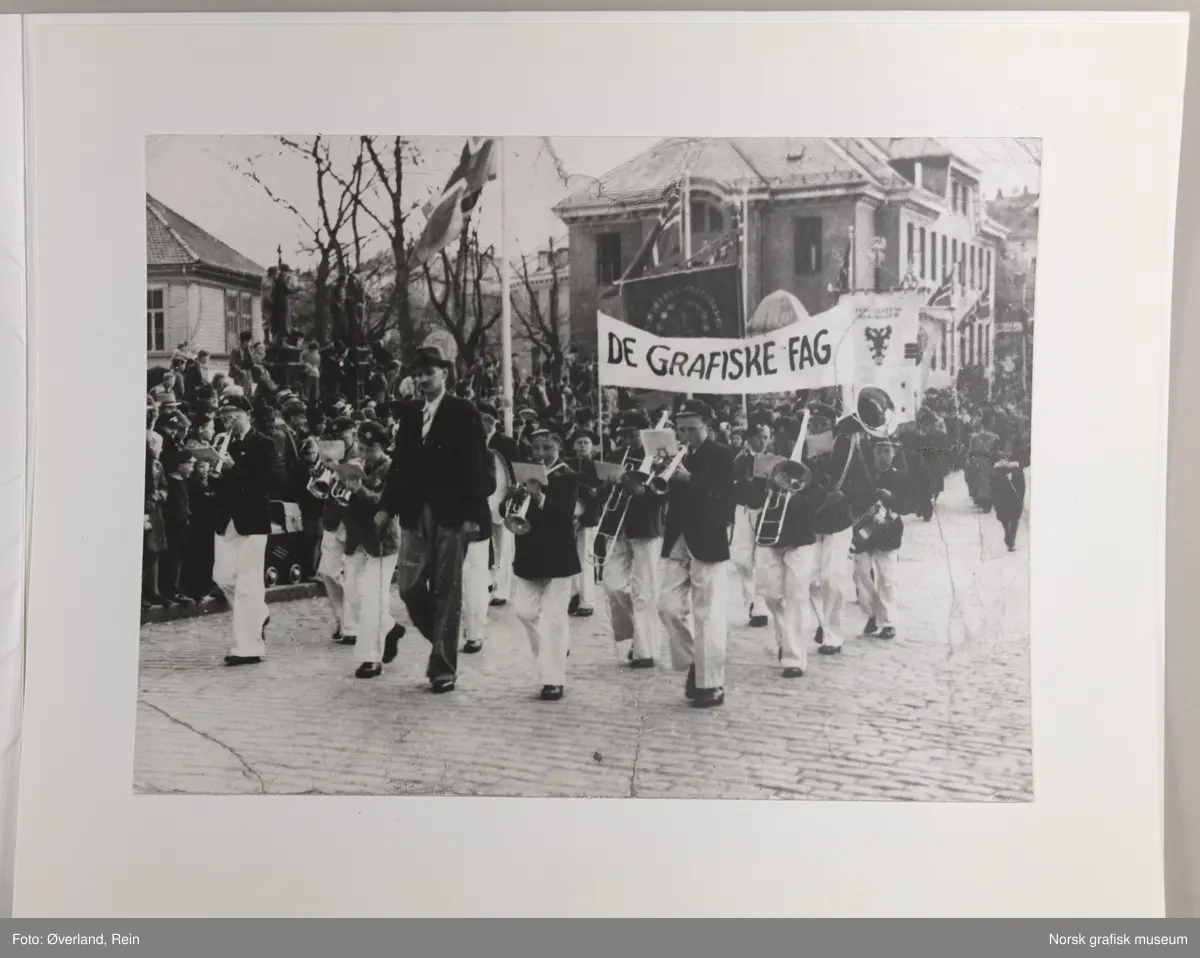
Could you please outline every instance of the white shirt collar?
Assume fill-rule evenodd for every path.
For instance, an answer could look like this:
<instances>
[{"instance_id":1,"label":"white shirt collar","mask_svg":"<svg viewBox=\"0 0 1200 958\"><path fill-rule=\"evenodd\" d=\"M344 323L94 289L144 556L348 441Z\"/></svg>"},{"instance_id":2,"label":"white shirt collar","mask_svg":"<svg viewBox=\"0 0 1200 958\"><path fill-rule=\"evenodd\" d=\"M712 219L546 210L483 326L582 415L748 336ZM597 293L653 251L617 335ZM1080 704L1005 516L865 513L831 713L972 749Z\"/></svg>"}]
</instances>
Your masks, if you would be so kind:
<instances>
[{"instance_id":1,"label":"white shirt collar","mask_svg":"<svg viewBox=\"0 0 1200 958\"><path fill-rule=\"evenodd\" d=\"M446 393L444 390L435 400L431 400L425 399L424 408L435 413Z\"/></svg>"}]
</instances>

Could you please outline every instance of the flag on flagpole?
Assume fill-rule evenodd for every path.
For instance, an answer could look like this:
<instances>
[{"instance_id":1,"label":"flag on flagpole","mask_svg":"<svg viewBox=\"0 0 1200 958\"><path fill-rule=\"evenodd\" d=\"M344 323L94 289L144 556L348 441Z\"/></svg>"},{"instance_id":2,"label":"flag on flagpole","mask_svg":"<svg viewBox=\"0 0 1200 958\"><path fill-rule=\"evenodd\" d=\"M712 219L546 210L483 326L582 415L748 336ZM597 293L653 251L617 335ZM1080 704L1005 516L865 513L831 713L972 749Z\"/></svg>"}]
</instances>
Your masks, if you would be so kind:
<instances>
[{"instance_id":1,"label":"flag on flagpole","mask_svg":"<svg viewBox=\"0 0 1200 958\"><path fill-rule=\"evenodd\" d=\"M954 282L954 267L950 268L940 284L935 290L926 304L926 308L948 308L953 306Z\"/></svg>"},{"instance_id":2,"label":"flag on flagpole","mask_svg":"<svg viewBox=\"0 0 1200 958\"><path fill-rule=\"evenodd\" d=\"M665 231L678 221L681 215L681 204L680 191L677 184L672 184L664 193L662 199L664 207L646 239L630 264L616 282L601 292L599 299L602 301L616 295L624 282L643 276L648 265L659 266L658 241Z\"/></svg>"},{"instance_id":3,"label":"flag on flagpole","mask_svg":"<svg viewBox=\"0 0 1200 958\"><path fill-rule=\"evenodd\" d=\"M425 265L456 239L477 203L486 183L495 179L493 149L495 140L488 138L473 138L466 141L457 165L451 174L440 198L435 202L427 203L424 209L427 221L413 253L413 260L418 265Z\"/></svg>"}]
</instances>

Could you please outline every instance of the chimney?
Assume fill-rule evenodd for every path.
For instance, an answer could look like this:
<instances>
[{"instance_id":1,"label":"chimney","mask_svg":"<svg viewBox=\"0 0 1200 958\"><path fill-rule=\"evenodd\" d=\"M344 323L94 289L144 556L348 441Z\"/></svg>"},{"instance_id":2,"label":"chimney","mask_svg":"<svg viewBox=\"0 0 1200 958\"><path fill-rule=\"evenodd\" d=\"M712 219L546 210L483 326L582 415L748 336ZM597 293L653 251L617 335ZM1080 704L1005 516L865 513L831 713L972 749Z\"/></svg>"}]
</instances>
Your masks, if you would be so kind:
<instances>
[{"instance_id":1,"label":"chimney","mask_svg":"<svg viewBox=\"0 0 1200 958\"><path fill-rule=\"evenodd\" d=\"M919 188L923 187L922 164L919 160L914 163L914 185Z\"/></svg>"}]
</instances>

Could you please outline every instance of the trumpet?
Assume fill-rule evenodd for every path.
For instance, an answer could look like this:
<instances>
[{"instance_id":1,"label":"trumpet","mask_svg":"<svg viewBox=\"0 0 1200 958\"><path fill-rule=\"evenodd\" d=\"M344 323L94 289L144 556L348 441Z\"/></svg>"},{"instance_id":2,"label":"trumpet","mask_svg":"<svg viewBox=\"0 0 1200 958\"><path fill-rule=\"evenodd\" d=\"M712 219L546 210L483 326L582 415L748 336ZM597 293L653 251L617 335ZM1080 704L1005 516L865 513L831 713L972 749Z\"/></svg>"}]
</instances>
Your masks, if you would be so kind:
<instances>
[{"instance_id":1,"label":"trumpet","mask_svg":"<svg viewBox=\"0 0 1200 958\"><path fill-rule=\"evenodd\" d=\"M585 557L589 564L603 566L604 560L609 552L609 544L618 538L623 527L630 500L630 493L619 482L611 491L605 503L591 549ZM636 456L628 451L621 462L626 474L636 470Z\"/></svg>"},{"instance_id":2,"label":"trumpet","mask_svg":"<svg viewBox=\"0 0 1200 958\"><path fill-rule=\"evenodd\" d=\"M329 492L329 497L339 504L344 506L349 504L353 496L353 492L349 486L339 478L333 484Z\"/></svg>"},{"instance_id":3,"label":"trumpet","mask_svg":"<svg viewBox=\"0 0 1200 958\"><path fill-rule=\"evenodd\" d=\"M789 508L794 498L804 492L814 484L814 477L811 469L801 461L804 450L811 413L806 409L801 425L800 432L789 459L775 465L769 476L769 488L766 501L762 509L755 535L756 545L771 547L777 545L781 538Z\"/></svg>"},{"instance_id":4,"label":"trumpet","mask_svg":"<svg viewBox=\"0 0 1200 958\"><path fill-rule=\"evenodd\" d=\"M501 507L504 526L514 535L519 536L527 534L532 528L527 516L533 496L523 487L519 487L510 494Z\"/></svg>"}]
</instances>

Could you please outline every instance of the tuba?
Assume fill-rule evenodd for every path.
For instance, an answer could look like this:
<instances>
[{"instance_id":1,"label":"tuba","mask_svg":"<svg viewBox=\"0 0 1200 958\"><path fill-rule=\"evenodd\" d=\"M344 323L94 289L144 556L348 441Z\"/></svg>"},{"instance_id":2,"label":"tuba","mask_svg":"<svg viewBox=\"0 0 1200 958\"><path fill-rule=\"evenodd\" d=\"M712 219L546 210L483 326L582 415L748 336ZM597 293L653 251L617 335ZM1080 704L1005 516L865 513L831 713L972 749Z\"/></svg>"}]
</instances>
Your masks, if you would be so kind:
<instances>
[{"instance_id":1,"label":"tuba","mask_svg":"<svg viewBox=\"0 0 1200 958\"><path fill-rule=\"evenodd\" d=\"M802 420L799 434L789 459L775 465L769 477L767 498L760 515L755 535L756 545L771 547L778 544L782 534L789 508L795 498L816 484L812 470L801 461L804 451L811 414L811 410L806 410Z\"/></svg>"},{"instance_id":2,"label":"tuba","mask_svg":"<svg viewBox=\"0 0 1200 958\"><path fill-rule=\"evenodd\" d=\"M896 406L894 401L886 390L878 386L865 386L858 393L855 412L851 416L863 429L868 436L879 439L889 437L894 431L896 425L894 421Z\"/></svg>"}]
</instances>

